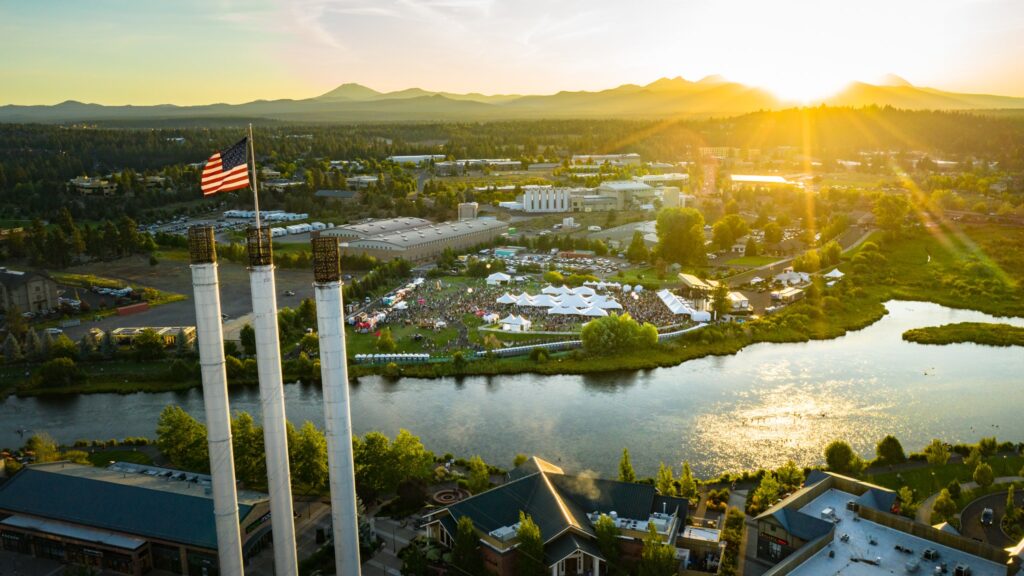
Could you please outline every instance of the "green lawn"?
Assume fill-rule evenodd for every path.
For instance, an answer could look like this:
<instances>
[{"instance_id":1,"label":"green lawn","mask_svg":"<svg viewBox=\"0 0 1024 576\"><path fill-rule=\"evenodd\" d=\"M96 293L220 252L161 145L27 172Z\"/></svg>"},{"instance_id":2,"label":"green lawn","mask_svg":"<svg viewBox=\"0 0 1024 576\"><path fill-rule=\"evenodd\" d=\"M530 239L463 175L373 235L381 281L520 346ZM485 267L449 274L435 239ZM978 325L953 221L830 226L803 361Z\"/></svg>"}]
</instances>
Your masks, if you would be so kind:
<instances>
[{"instance_id":1,"label":"green lawn","mask_svg":"<svg viewBox=\"0 0 1024 576\"><path fill-rule=\"evenodd\" d=\"M743 257L730 260L723 264L730 265L748 267L758 267L771 264L783 258L768 256L743 256Z\"/></svg>"},{"instance_id":2,"label":"green lawn","mask_svg":"<svg viewBox=\"0 0 1024 576\"><path fill-rule=\"evenodd\" d=\"M940 466L931 466L899 472L887 472L863 477L866 481L895 490L907 485L914 490L915 497L921 500L939 491L955 479L962 483L972 481L973 470L961 463L948 463ZM993 456L985 460L993 469L994 477L1009 476L1016 476L1024 464L1024 456Z\"/></svg>"},{"instance_id":3,"label":"green lawn","mask_svg":"<svg viewBox=\"0 0 1024 576\"><path fill-rule=\"evenodd\" d=\"M95 467L107 467L111 461L120 462L128 462L145 465L152 465L152 460L147 453L123 449L109 450L100 451L89 454L89 460Z\"/></svg>"}]
</instances>

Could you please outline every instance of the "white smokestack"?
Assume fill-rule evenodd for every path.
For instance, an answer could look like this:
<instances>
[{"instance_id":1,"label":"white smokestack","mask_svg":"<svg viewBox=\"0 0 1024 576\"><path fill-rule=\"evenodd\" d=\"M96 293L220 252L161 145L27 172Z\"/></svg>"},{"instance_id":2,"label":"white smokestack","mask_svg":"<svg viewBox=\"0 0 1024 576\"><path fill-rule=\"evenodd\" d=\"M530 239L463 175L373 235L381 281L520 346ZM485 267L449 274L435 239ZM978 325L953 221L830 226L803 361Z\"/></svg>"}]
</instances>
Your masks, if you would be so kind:
<instances>
[{"instance_id":1,"label":"white smokestack","mask_svg":"<svg viewBox=\"0 0 1024 576\"><path fill-rule=\"evenodd\" d=\"M223 340L214 235L212 226L197 227L189 229L189 242L196 314L196 333L199 352L208 441L220 574L227 576L243 576L243 564L239 512L237 498Z\"/></svg>"},{"instance_id":2,"label":"white smokestack","mask_svg":"<svg viewBox=\"0 0 1024 576\"><path fill-rule=\"evenodd\" d=\"M273 536L275 576L296 576L298 572L292 496L288 452L276 299L276 291L269 228L249 230L247 239L250 265L250 274L258 373L262 411Z\"/></svg>"},{"instance_id":3,"label":"white smokestack","mask_svg":"<svg viewBox=\"0 0 1024 576\"><path fill-rule=\"evenodd\" d=\"M352 442L352 430L347 371L342 288L340 280L339 254L337 239L322 237L313 239L313 253L316 303L327 443L336 571L338 576L360 576L361 570Z\"/></svg>"}]
</instances>

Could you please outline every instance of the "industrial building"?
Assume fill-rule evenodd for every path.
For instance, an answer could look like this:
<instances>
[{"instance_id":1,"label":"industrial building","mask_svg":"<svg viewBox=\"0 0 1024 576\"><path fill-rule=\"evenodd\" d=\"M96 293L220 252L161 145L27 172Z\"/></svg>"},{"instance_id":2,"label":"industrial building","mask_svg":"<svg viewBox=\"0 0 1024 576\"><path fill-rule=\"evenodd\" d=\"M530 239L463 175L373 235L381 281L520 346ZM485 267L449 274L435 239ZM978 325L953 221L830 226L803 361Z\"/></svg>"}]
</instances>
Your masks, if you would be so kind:
<instances>
[{"instance_id":1,"label":"industrial building","mask_svg":"<svg viewBox=\"0 0 1024 576\"><path fill-rule=\"evenodd\" d=\"M680 546L688 511L688 500L657 494L654 485L618 481L567 474L559 467L536 456L510 472L507 483L427 515L426 534L449 548L454 544L459 519L465 516L471 518L480 542L479 549L488 572L500 576L515 574L518 551L517 531L520 511L528 514L539 527L544 545L544 564L548 573L555 575L580 574L603 575L611 572L598 545L594 524L603 515L609 516L619 528L620 564L628 565L638 560L642 550L642 539L647 536L649 527L653 526L662 540L674 547L682 566L688 562L688 552Z\"/></svg>"},{"instance_id":2,"label":"industrial building","mask_svg":"<svg viewBox=\"0 0 1024 576\"><path fill-rule=\"evenodd\" d=\"M568 212L571 208L570 196L574 189L536 186L527 186L523 188L522 202L522 210L528 213L547 213Z\"/></svg>"},{"instance_id":3,"label":"industrial building","mask_svg":"<svg viewBox=\"0 0 1024 576\"><path fill-rule=\"evenodd\" d=\"M23 312L38 312L56 309L58 302L57 283L47 275L42 273L12 270L0 266L0 310L6 311L14 306Z\"/></svg>"},{"instance_id":4,"label":"industrial building","mask_svg":"<svg viewBox=\"0 0 1024 576\"><path fill-rule=\"evenodd\" d=\"M122 462L103 468L66 462L54 462L27 466L0 486L0 549L123 574L138 576L154 569L193 576L215 576L219 575L217 538L210 477L205 475ZM239 491L238 506L245 559L259 552L271 538L271 524L266 493Z\"/></svg>"},{"instance_id":5,"label":"industrial building","mask_svg":"<svg viewBox=\"0 0 1024 576\"><path fill-rule=\"evenodd\" d=\"M809 474L803 487L757 517L757 558L776 564L766 574L772 576L813 576L842 573L852 576L911 573L986 576L1012 576L1019 573L1019 560L1002 549L899 516L900 502L896 493L891 490L829 472L814 471Z\"/></svg>"},{"instance_id":6,"label":"industrial building","mask_svg":"<svg viewBox=\"0 0 1024 576\"><path fill-rule=\"evenodd\" d=\"M431 221L420 218L410 217L400 217L396 218L369 220L358 223L337 226L326 235L340 239L361 239L410 229L430 225Z\"/></svg>"},{"instance_id":7,"label":"industrial building","mask_svg":"<svg viewBox=\"0 0 1024 576\"><path fill-rule=\"evenodd\" d=\"M494 219L480 219L434 224L420 218L395 218L339 227L321 232L321 236L337 238L343 254L363 254L383 260L402 258L413 262L427 260L440 255L447 247L457 251L488 243L501 236L507 229L507 224Z\"/></svg>"}]
</instances>

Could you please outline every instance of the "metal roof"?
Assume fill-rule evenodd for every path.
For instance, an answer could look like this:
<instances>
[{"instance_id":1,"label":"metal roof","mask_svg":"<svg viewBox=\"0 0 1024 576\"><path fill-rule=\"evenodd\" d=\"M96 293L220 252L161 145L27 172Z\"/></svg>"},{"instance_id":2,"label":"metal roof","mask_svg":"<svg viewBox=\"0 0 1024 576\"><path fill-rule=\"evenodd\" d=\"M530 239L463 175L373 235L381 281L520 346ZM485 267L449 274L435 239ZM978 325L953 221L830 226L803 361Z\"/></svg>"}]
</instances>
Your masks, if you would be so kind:
<instances>
[{"instance_id":1,"label":"metal roof","mask_svg":"<svg viewBox=\"0 0 1024 576\"><path fill-rule=\"evenodd\" d=\"M26 529L53 535L66 537L80 541L106 545L126 550L136 550L147 542L143 539L120 535L109 531L77 526L55 521L19 516L11 516L1 521L0 525Z\"/></svg>"},{"instance_id":2,"label":"metal roof","mask_svg":"<svg viewBox=\"0 0 1024 576\"><path fill-rule=\"evenodd\" d=\"M155 538L215 550L217 546L212 497L205 495L203 486L194 485L194 495L147 486L127 484L95 477L81 476L28 466L0 486L0 510L66 522L86 527L113 531L136 536ZM248 504L239 504L239 518L245 518L253 507ZM169 483L178 484L175 480L165 480Z\"/></svg>"}]
</instances>

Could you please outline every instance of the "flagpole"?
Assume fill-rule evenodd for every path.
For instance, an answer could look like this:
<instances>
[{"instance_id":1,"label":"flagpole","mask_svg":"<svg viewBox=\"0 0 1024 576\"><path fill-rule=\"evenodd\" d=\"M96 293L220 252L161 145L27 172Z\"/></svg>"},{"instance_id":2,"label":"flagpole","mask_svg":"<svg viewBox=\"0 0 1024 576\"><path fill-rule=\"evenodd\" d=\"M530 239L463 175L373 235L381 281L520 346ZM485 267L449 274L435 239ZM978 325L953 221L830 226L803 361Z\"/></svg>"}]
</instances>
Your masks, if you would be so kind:
<instances>
[{"instance_id":1,"label":"flagpole","mask_svg":"<svg viewBox=\"0 0 1024 576\"><path fill-rule=\"evenodd\" d=\"M252 171L252 188L254 195L254 203L256 228L259 229L261 224L258 197L258 191L254 149L253 138L252 123L249 123L249 142Z\"/></svg>"}]
</instances>

